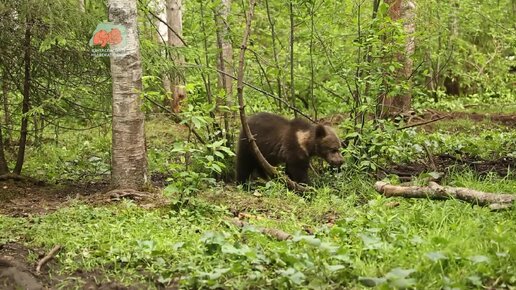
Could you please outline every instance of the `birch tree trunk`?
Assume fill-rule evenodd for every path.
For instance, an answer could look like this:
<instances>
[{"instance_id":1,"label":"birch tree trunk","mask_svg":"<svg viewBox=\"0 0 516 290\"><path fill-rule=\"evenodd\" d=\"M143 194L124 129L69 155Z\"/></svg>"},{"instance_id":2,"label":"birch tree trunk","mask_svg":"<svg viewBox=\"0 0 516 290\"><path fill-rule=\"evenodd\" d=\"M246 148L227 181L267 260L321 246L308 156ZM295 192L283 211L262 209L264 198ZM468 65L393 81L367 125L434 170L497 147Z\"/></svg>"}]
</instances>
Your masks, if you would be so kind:
<instances>
[{"instance_id":1,"label":"birch tree trunk","mask_svg":"<svg viewBox=\"0 0 516 290\"><path fill-rule=\"evenodd\" d=\"M158 35L158 42L163 45L168 44L168 28L166 24L159 20L156 20L157 31ZM172 99L172 95L171 82L169 77L167 73L162 74L162 81L163 87L165 94L165 103ZM158 17L162 20L168 22L167 17L166 0L157 0L156 5L158 12Z\"/></svg>"},{"instance_id":2,"label":"birch tree trunk","mask_svg":"<svg viewBox=\"0 0 516 290\"><path fill-rule=\"evenodd\" d=\"M397 55L398 61L403 65L397 72L397 77L402 82L408 82L409 88L403 93L397 96L388 97L384 97L382 101L384 115L391 116L399 114L410 110L412 97L410 77L412 73L413 66L412 55L414 54L415 46L414 31L415 33L415 3L410 0L384 0L389 6L388 12L392 20L402 20L404 32L406 36L404 52Z\"/></svg>"},{"instance_id":3,"label":"birch tree trunk","mask_svg":"<svg viewBox=\"0 0 516 290\"><path fill-rule=\"evenodd\" d=\"M185 80L183 72L184 58L178 51L184 46L182 39L182 0L167 0L167 22L169 27L168 34L168 44L173 47L172 56L175 67L171 81L172 95L172 110L176 112L180 111L180 104L182 100L186 98L185 84Z\"/></svg>"},{"instance_id":4,"label":"birch tree trunk","mask_svg":"<svg viewBox=\"0 0 516 290\"><path fill-rule=\"evenodd\" d=\"M81 12L85 12L85 0L78 0L79 8L79 9Z\"/></svg>"},{"instance_id":5,"label":"birch tree trunk","mask_svg":"<svg viewBox=\"0 0 516 290\"><path fill-rule=\"evenodd\" d=\"M142 73L138 37L136 0L108 0L109 14L109 19L116 24L123 25L126 29L126 44L117 54L112 54L110 58L111 68L113 98L112 103L112 176L111 185L115 188L125 188L140 189L147 181L147 163L144 128L144 115L141 109ZM117 48L116 44L110 48Z\"/></svg>"}]
</instances>

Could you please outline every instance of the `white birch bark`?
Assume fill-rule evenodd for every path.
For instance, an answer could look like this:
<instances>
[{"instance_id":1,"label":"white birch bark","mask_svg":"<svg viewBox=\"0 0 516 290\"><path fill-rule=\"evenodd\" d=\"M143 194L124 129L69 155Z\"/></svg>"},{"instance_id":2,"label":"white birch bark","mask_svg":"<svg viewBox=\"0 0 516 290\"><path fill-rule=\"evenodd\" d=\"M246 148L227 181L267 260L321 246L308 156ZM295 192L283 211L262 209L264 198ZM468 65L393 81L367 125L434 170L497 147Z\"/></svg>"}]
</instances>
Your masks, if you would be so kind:
<instances>
[{"instance_id":1,"label":"white birch bark","mask_svg":"<svg viewBox=\"0 0 516 290\"><path fill-rule=\"evenodd\" d=\"M78 0L79 8L79 9L81 12L85 12L85 0Z\"/></svg>"},{"instance_id":2,"label":"white birch bark","mask_svg":"<svg viewBox=\"0 0 516 290\"><path fill-rule=\"evenodd\" d=\"M112 106L112 178L111 183L114 188L126 188L141 189L147 181L147 163L144 126L144 115L141 109L142 74L137 26L137 15L136 0L108 0L109 18L115 24L124 25L127 34L122 36L126 41L126 45L110 57L113 95ZM110 47L116 49L117 45Z\"/></svg>"},{"instance_id":3,"label":"white birch bark","mask_svg":"<svg viewBox=\"0 0 516 290\"><path fill-rule=\"evenodd\" d=\"M180 104L183 99L186 98L185 84L185 80L183 72L184 58L178 49L184 46L182 39L182 0L167 0L167 22L169 26L168 35L168 42L172 47L177 48L172 53L173 60L175 65L175 68L171 82L171 86L173 95L172 106L172 110L177 113L180 109Z\"/></svg>"},{"instance_id":4,"label":"white birch bark","mask_svg":"<svg viewBox=\"0 0 516 290\"><path fill-rule=\"evenodd\" d=\"M217 31L217 42L219 50L219 58L218 65L220 70L227 74L219 73L219 87L225 90L226 96L226 105L231 106L233 103L233 79L226 74L232 75L234 74L233 49L229 36L229 29L228 18L231 6L231 0L222 0L219 6L216 17Z\"/></svg>"},{"instance_id":5,"label":"white birch bark","mask_svg":"<svg viewBox=\"0 0 516 290\"><path fill-rule=\"evenodd\" d=\"M156 0L155 4L160 20L156 20L157 31L158 37L158 42L164 45L168 43L168 28L166 24L161 21L168 22L167 17L166 0ZM165 99L167 103L172 99L172 95L171 82L169 77L167 73L162 74L162 82L166 97Z\"/></svg>"}]
</instances>

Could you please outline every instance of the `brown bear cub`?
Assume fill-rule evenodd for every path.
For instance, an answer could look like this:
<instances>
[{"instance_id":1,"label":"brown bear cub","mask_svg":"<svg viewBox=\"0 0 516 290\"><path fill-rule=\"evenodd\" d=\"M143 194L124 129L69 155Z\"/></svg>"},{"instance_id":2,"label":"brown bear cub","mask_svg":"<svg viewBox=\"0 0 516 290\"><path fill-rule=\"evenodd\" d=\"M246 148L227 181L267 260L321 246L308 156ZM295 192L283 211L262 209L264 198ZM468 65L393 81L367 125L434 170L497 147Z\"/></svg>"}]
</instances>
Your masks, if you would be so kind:
<instances>
[{"instance_id":1,"label":"brown bear cub","mask_svg":"<svg viewBox=\"0 0 516 290\"><path fill-rule=\"evenodd\" d=\"M328 126L311 124L306 119L296 118L290 121L278 115L267 113L259 113L247 118L250 129L256 140L256 144L265 158L273 167L281 163L286 163L286 173L292 181L309 184L308 170L310 158L314 156L323 157L331 166L338 167L343 164L343 158L340 152L341 142L333 129ZM237 182L242 183L247 182L252 173L256 171L263 179L267 177L254 155L250 144L243 130L241 130L237 150L237 167L236 172Z\"/></svg>"}]
</instances>

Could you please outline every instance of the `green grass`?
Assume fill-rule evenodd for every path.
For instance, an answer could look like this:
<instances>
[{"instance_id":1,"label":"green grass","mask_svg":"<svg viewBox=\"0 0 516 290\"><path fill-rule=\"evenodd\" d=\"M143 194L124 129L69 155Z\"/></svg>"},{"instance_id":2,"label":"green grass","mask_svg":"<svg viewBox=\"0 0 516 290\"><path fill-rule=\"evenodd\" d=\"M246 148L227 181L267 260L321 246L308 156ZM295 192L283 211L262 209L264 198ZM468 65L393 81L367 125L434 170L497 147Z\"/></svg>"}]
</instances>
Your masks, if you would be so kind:
<instances>
[{"instance_id":1,"label":"green grass","mask_svg":"<svg viewBox=\"0 0 516 290\"><path fill-rule=\"evenodd\" d=\"M497 212L455 200L442 201L399 199L385 199L373 191L370 179L354 176L327 187L322 187L308 199L302 198L273 183L246 192L236 188L216 188L190 200L188 205L179 209L173 205L151 210L143 209L129 202L105 207L94 207L78 203L45 216L22 219L18 218L0 217L0 241L25 241L29 246L49 249L58 243L64 246L57 258L62 273L72 273L79 268L88 271L101 269L109 278L129 284L139 282L154 288L157 280L166 283L180 279L180 285L187 288L208 287L241 288L314 288L321 287L325 289L362 288L363 284L384 282L381 287L409 286L419 289L469 288L492 285L496 281L496 286L516 285L516 210ZM471 173L461 172L447 178L444 184L501 192L516 192L515 180L490 177L480 179ZM251 214L249 223L256 226L276 228L295 234L292 241L276 241L250 228L239 230L225 220L231 216L228 209ZM313 236L303 231L306 226L316 231ZM391 201L400 202L398 207L388 206ZM328 214L332 214L335 218L328 224Z\"/></svg>"}]
</instances>

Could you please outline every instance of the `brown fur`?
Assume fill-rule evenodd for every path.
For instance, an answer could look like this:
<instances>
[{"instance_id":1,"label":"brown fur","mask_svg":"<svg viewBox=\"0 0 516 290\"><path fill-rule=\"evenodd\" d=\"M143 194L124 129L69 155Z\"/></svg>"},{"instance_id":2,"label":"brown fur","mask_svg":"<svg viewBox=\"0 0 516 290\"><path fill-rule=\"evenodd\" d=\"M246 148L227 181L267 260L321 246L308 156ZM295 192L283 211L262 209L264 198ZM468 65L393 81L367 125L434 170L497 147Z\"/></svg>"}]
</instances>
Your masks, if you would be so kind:
<instances>
[{"instance_id":1,"label":"brown fur","mask_svg":"<svg viewBox=\"0 0 516 290\"><path fill-rule=\"evenodd\" d=\"M278 115L267 113L259 113L248 118L248 123L252 133L261 152L265 158L272 166L276 166L282 163L286 163L286 172L290 179L299 183L309 183L308 172L310 157L317 156L324 158L330 165L338 167L344 162L340 151L341 143L335 132L331 127L322 125L314 125L303 119L297 118L290 121ZM242 129L241 131L238 144L237 155L237 181L241 183L246 182L254 171L264 178L267 176L254 156L250 145Z\"/></svg>"}]
</instances>

